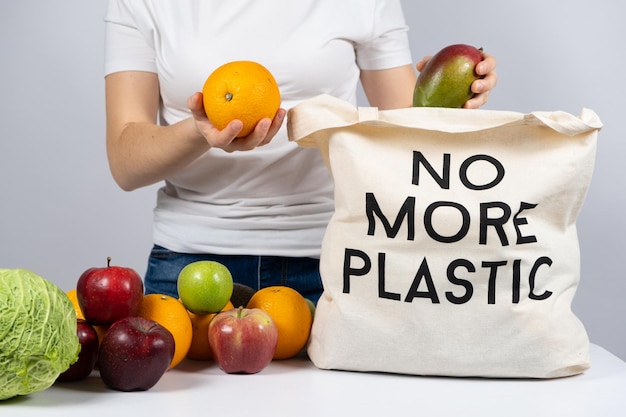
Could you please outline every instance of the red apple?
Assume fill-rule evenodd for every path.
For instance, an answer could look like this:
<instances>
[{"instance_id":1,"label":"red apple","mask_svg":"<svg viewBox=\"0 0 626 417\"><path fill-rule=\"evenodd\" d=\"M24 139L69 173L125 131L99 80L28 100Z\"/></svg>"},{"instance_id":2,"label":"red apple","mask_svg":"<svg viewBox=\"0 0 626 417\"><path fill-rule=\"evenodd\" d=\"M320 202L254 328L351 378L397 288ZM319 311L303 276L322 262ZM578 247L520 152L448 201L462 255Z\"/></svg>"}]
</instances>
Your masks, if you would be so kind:
<instances>
[{"instance_id":1,"label":"red apple","mask_svg":"<svg viewBox=\"0 0 626 417\"><path fill-rule=\"evenodd\" d=\"M109 388L120 391L146 391L155 385L168 369L175 351L175 342L171 333L163 326L151 320L137 316L129 316L115 322L106 332L100 345L98 361L101 378Z\"/></svg>"},{"instance_id":2,"label":"red apple","mask_svg":"<svg viewBox=\"0 0 626 417\"><path fill-rule=\"evenodd\" d=\"M65 382L81 380L89 376L94 369L98 354L99 344L98 334L92 325L81 319L77 319L77 332L78 338L81 348L77 361L71 365L66 371L59 375L57 381Z\"/></svg>"},{"instance_id":3,"label":"red apple","mask_svg":"<svg viewBox=\"0 0 626 417\"><path fill-rule=\"evenodd\" d=\"M78 281L76 290L78 302L86 320L93 325L103 325L107 326L124 317L137 315L142 301L144 290L142 278L133 269L119 266L110 266L110 256L107 260L107 266L100 268L91 268L82 273Z\"/></svg>"},{"instance_id":4,"label":"red apple","mask_svg":"<svg viewBox=\"0 0 626 417\"><path fill-rule=\"evenodd\" d=\"M241 373L250 374L259 372L270 363L275 352L278 335L277 327L268 313L260 309L255 308L249 309L241 307L218 313L209 324L208 334L209 344L213 354L213 358L225 373Z\"/></svg>"}]
</instances>

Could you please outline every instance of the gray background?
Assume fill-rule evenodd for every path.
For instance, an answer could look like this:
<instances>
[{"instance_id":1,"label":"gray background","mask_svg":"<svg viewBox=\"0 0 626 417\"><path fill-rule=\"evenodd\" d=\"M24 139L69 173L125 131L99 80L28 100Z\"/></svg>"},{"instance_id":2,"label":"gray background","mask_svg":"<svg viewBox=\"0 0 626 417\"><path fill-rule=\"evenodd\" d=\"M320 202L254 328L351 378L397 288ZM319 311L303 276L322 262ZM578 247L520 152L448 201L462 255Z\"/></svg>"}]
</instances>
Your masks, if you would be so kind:
<instances>
[{"instance_id":1,"label":"gray background","mask_svg":"<svg viewBox=\"0 0 626 417\"><path fill-rule=\"evenodd\" d=\"M88 267L104 265L109 255L115 264L132 267L142 274L151 242L151 214L156 186L126 193L117 188L109 174L104 145L105 127L102 67L104 1L0 0L0 179L0 267L29 268L66 289L72 288L81 272ZM467 43L480 46L497 57L500 81L486 108L527 112L538 110L563 110L577 115L584 106L595 110L603 121L593 182L578 222L582 256L582 279L572 308L585 324L591 340L626 360L626 314L624 269L625 201L623 175L626 132L622 103L626 93L624 74L625 6L615 0L536 0L511 2L425 1L403 0L415 61L451 43Z\"/></svg>"}]
</instances>

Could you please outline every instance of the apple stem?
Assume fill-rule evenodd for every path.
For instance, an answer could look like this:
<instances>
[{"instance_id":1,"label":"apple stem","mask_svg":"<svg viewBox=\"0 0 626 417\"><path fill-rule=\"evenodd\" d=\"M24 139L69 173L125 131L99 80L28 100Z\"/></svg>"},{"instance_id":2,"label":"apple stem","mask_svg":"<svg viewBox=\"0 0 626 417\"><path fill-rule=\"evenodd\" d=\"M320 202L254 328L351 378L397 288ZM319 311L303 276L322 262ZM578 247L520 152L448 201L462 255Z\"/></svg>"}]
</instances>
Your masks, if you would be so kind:
<instances>
[{"instance_id":1,"label":"apple stem","mask_svg":"<svg viewBox=\"0 0 626 417\"><path fill-rule=\"evenodd\" d=\"M239 306L238 309L237 314L237 318L239 318L239 319L243 317L243 311L244 307L243 306Z\"/></svg>"},{"instance_id":2,"label":"apple stem","mask_svg":"<svg viewBox=\"0 0 626 417\"><path fill-rule=\"evenodd\" d=\"M111 258L109 255L107 258L107 267L110 267Z\"/></svg>"}]
</instances>

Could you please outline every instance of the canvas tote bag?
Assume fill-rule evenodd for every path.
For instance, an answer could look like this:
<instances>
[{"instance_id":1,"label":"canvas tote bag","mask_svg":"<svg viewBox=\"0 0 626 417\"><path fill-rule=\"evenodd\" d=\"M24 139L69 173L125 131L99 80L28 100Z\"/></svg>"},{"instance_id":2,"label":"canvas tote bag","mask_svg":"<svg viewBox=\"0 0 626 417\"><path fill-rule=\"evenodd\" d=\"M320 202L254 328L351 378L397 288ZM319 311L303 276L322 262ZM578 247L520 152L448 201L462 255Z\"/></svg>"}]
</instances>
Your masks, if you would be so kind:
<instances>
[{"instance_id":1,"label":"canvas tote bag","mask_svg":"<svg viewBox=\"0 0 626 417\"><path fill-rule=\"evenodd\" d=\"M335 212L327 227L322 246L320 271L325 289L317 308L307 353L317 368L427 375L526 378L553 378L581 373L590 366L588 337L584 326L570 309L580 278L580 258L576 222L592 176L600 120L593 111L584 108L579 118L563 112L535 112L528 114L503 111L427 108L379 111L375 108L358 108L325 94L301 103L289 111L288 137L303 147L318 147L335 181Z\"/></svg>"}]
</instances>

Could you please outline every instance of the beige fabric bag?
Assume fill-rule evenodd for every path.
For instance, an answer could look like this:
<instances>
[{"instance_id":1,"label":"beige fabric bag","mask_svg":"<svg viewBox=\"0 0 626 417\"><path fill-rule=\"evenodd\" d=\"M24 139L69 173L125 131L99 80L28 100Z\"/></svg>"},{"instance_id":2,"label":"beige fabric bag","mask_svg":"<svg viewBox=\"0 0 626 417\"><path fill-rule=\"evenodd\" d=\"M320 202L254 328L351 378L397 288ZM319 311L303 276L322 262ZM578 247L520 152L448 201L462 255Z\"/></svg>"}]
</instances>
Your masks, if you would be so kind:
<instances>
[{"instance_id":1,"label":"beige fabric bag","mask_svg":"<svg viewBox=\"0 0 626 417\"><path fill-rule=\"evenodd\" d=\"M318 304L308 350L311 360L319 368L423 375L550 378L578 374L589 367L589 342L585 328L570 308L580 279L580 259L576 220L592 176L600 120L592 110L584 109L579 118L563 112L536 112L528 114L502 111L425 108L379 111L375 108L358 108L325 94L304 102L289 111L288 130L290 139L305 147L318 147L335 180L335 210L323 241L320 267L325 291Z\"/></svg>"}]
</instances>

